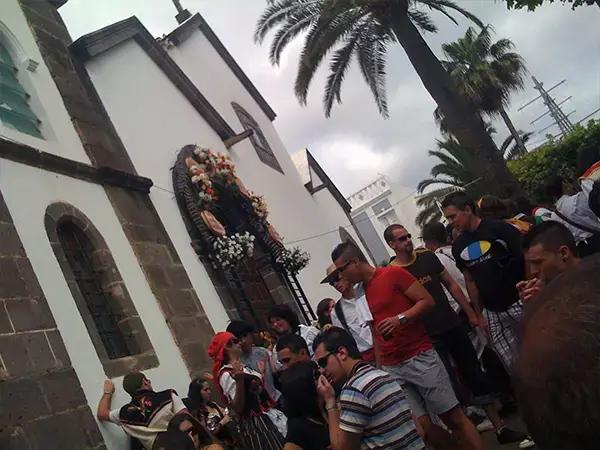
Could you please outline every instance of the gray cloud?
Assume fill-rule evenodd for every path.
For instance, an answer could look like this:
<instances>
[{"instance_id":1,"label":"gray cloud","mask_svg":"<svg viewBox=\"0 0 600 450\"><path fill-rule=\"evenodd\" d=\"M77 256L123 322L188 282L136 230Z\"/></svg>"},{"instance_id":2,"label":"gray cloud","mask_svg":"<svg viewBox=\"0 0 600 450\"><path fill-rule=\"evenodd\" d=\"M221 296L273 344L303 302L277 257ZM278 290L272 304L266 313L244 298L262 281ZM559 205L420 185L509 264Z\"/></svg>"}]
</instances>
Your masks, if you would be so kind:
<instances>
[{"instance_id":1,"label":"gray cloud","mask_svg":"<svg viewBox=\"0 0 600 450\"><path fill-rule=\"evenodd\" d=\"M292 93L300 42L295 43L284 55L281 67L273 69L268 62L268 39L264 46L256 46L252 40L254 25L267 2L260 0L182 0L189 11L202 13L235 58L278 114L275 124L290 153L308 146L343 193L351 193L382 172L412 189L420 179L426 177L434 161L427 157L427 150L434 147L434 141L439 135L431 116L435 105L424 88L400 46L391 47L388 56L388 99L391 117L386 121L379 116L369 91L355 67L349 74L342 92L343 105L335 107L330 120L324 118L321 101L326 70L322 68L314 81L306 107L301 107ZM583 7L573 11L559 4L546 5L534 13L523 11L507 11L502 0L458 0L459 4L493 26L497 37L511 38L533 74L548 87L566 78L568 82L554 91L558 100L572 95L573 99L564 105L566 113L576 108L573 118L577 120L600 106L600 8ZM175 27L174 9L169 0L127 0L70 0L60 11L74 37L136 14L153 35L162 35ZM550 118L542 119L533 126L528 123L545 111L540 102L519 113L517 108L537 95L529 81L526 91L513 96L510 114L518 128L528 131L540 130L550 123ZM469 24L464 19L456 26L439 14L431 13L440 30L437 34L426 36L429 46L440 56L440 44L461 37ZM497 140L501 140L509 134L503 124L496 121ZM545 133L559 131L554 127L533 138L533 142L543 140Z\"/></svg>"}]
</instances>

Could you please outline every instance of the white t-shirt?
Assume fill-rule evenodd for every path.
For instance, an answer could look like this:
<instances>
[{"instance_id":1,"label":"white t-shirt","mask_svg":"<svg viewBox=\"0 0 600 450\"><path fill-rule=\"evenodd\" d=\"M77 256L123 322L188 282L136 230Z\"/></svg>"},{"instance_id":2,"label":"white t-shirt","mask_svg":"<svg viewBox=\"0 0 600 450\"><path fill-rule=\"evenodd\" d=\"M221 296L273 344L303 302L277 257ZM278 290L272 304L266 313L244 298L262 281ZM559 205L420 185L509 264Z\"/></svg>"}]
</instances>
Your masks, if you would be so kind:
<instances>
[{"instance_id":1,"label":"white t-shirt","mask_svg":"<svg viewBox=\"0 0 600 450\"><path fill-rule=\"evenodd\" d=\"M370 318L371 314L364 295L354 299L348 299L342 298L338 300L340 304L349 329L350 333L357 343L358 348L361 353L373 348L373 341L369 323L364 320L365 316ZM331 313L331 319L334 326L344 328L334 308Z\"/></svg>"},{"instance_id":2,"label":"white t-shirt","mask_svg":"<svg viewBox=\"0 0 600 450\"><path fill-rule=\"evenodd\" d=\"M237 381L229 371L222 374L219 379L219 382L224 394L228 399L231 404L234 401L235 397ZM264 413L268 416L284 437L287 435L287 419L282 412L274 408ZM262 375L248 366L244 365L243 369L244 373L252 375L262 379ZM225 369L231 369L232 365L226 365L221 368L221 372Z\"/></svg>"},{"instance_id":3,"label":"white t-shirt","mask_svg":"<svg viewBox=\"0 0 600 450\"><path fill-rule=\"evenodd\" d=\"M445 246L439 248L434 252L447 271L458 284L466 297L469 298L466 287L466 283L463 275L456 265L455 259L452 254L452 246ZM448 299L451 306L455 312L458 312L461 308L452 295L447 290L445 286L443 286L444 291Z\"/></svg>"},{"instance_id":4,"label":"white t-shirt","mask_svg":"<svg viewBox=\"0 0 600 450\"><path fill-rule=\"evenodd\" d=\"M309 349L310 356L312 356L314 352L313 351L313 343L316 337L320 332L316 327L312 326L307 326L300 323L298 333L306 342Z\"/></svg>"}]
</instances>

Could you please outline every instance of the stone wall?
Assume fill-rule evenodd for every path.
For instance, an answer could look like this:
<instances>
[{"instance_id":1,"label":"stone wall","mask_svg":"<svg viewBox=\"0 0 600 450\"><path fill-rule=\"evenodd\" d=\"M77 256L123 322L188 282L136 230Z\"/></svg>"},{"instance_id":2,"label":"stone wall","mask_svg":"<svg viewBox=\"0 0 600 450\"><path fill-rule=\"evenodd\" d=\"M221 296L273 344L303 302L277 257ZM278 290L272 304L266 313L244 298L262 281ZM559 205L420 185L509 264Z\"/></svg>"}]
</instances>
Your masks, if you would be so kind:
<instances>
[{"instance_id":1,"label":"stone wall","mask_svg":"<svg viewBox=\"0 0 600 450\"><path fill-rule=\"evenodd\" d=\"M147 193L105 185L106 192L164 315L191 374L196 375L204 373L211 365L206 353L206 347L214 333L174 247ZM62 97L63 101L88 155L95 166L116 169L127 172L136 173L129 157L102 105L81 63L72 58L69 48L71 40L58 13L51 2L40 0L20 0L23 11L50 72Z\"/></svg>"},{"instance_id":2,"label":"stone wall","mask_svg":"<svg viewBox=\"0 0 600 450\"><path fill-rule=\"evenodd\" d=\"M12 220L11 216L0 192L0 448L4 450L37 449L105 449L102 437L70 360L59 331Z\"/></svg>"}]
</instances>

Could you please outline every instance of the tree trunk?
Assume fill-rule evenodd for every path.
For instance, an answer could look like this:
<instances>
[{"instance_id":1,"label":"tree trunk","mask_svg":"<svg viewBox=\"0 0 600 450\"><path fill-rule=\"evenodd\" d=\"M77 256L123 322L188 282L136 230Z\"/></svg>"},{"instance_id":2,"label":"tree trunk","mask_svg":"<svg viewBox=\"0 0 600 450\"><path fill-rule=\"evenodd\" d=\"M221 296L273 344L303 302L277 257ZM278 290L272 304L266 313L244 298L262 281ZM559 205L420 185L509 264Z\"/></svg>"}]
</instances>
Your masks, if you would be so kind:
<instances>
[{"instance_id":1,"label":"tree trunk","mask_svg":"<svg viewBox=\"0 0 600 450\"><path fill-rule=\"evenodd\" d=\"M508 169L504 160L491 137L487 132L481 118L468 104L458 92L453 84L450 76L444 69L419 32L403 11L394 11L392 21L393 31L426 88L441 110L451 131L463 147L473 155L475 165L490 193L503 198L515 195L526 195L523 189Z\"/></svg>"},{"instance_id":2,"label":"tree trunk","mask_svg":"<svg viewBox=\"0 0 600 450\"><path fill-rule=\"evenodd\" d=\"M526 154L527 150L523 141L520 135L514 126L510 118L504 108L500 108L499 112L516 143L521 153L522 154Z\"/></svg>"}]
</instances>

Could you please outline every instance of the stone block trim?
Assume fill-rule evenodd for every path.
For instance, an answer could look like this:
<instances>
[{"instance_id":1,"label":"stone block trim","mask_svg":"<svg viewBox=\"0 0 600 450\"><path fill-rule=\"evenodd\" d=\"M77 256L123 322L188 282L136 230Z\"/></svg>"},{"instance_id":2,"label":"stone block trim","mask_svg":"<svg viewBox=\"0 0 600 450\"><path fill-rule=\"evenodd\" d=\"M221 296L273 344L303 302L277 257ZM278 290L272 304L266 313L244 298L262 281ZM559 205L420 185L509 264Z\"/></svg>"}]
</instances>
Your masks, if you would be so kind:
<instances>
[{"instance_id":1,"label":"stone block trim","mask_svg":"<svg viewBox=\"0 0 600 450\"><path fill-rule=\"evenodd\" d=\"M211 367L212 363L206 354L206 344L214 334L185 270L152 202L146 192L136 192L103 182L104 188L150 286L158 302L191 375L201 375ZM80 59L71 57L69 47L71 41L64 25L56 9L56 5L44 0L19 0L25 17L35 38L45 63L51 74L82 143L94 166L101 170L105 167L132 174L137 173ZM184 319L194 319L189 322L191 328L187 330ZM105 273L108 279L115 273ZM128 309L121 303L125 315ZM0 327L4 324L0 313ZM59 3L65 0L52 0Z\"/></svg>"},{"instance_id":2,"label":"stone block trim","mask_svg":"<svg viewBox=\"0 0 600 450\"><path fill-rule=\"evenodd\" d=\"M108 379L123 375L131 371L142 371L160 365L149 338L112 256L111 252L102 236L86 215L68 203L58 202L48 206L45 215L45 225L49 240L98 355ZM124 339L131 356L113 359L110 358L99 334L84 296L81 292L74 274L61 244L57 230L60 225L67 221L73 223L88 236L93 248L91 263L99 285L103 292L110 310Z\"/></svg>"},{"instance_id":3,"label":"stone block trim","mask_svg":"<svg viewBox=\"0 0 600 450\"><path fill-rule=\"evenodd\" d=\"M214 333L185 269L149 197L139 192L109 187L104 187L135 253L139 263L154 294L191 375L200 376L211 369L212 362L207 355L206 350Z\"/></svg>"},{"instance_id":4,"label":"stone block trim","mask_svg":"<svg viewBox=\"0 0 600 450\"><path fill-rule=\"evenodd\" d=\"M16 449L69 448L101 450L106 449L99 429L94 419L76 373L73 368L63 341L45 297L24 249L6 204L0 191L0 448L9 450Z\"/></svg>"}]
</instances>

